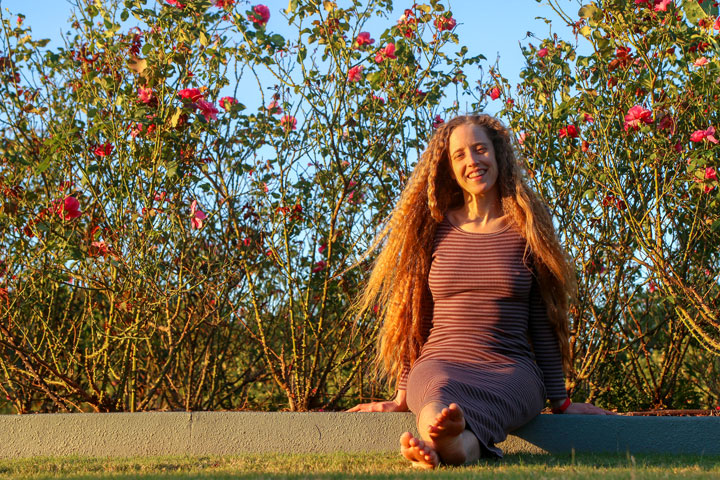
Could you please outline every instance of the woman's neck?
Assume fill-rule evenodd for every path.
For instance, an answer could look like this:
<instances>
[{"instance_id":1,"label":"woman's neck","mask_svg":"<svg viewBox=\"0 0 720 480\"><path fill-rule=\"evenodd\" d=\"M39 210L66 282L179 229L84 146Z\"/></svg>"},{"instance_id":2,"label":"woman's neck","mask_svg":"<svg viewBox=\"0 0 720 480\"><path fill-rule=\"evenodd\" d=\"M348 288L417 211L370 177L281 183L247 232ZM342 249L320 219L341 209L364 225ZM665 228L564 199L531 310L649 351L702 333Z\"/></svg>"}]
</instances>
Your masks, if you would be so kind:
<instances>
[{"instance_id":1,"label":"woman's neck","mask_svg":"<svg viewBox=\"0 0 720 480\"><path fill-rule=\"evenodd\" d=\"M492 221L503 216L503 212L500 200L497 195L487 196L478 196L466 194L464 200L464 205L455 211L456 215L460 215L463 220L475 223L482 223Z\"/></svg>"}]
</instances>

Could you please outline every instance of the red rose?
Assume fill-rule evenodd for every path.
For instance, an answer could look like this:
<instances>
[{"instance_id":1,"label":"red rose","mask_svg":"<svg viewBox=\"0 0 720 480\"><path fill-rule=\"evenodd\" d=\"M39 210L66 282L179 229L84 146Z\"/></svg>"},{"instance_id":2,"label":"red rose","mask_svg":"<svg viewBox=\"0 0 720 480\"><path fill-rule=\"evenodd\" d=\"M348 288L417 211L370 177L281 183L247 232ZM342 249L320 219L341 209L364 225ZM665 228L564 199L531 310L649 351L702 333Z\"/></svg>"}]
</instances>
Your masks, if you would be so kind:
<instances>
[{"instance_id":1,"label":"red rose","mask_svg":"<svg viewBox=\"0 0 720 480\"><path fill-rule=\"evenodd\" d=\"M252 13L248 14L248 19L257 25L264 26L268 23L270 16L270 12L267 6L260 4L252 7Z\"/></svg>"},{"instance_id":2,"label":"red rose","mask_svg":"<svg viewBox=\"0 0 720 480\"><path fill-rule=\"evenodd\" d=\"M363 76L362 75L363 66L361 65L357 65L357 66L350 68L348 72L348 80L352 82L356 82L362 80Z\"/></svg>"},{"instance_id":3,"label":"red rose","mask_svg":"<svg viewBox=\"0 0 720 480\"><path fill-rule=\"evenodd\" d=\"M192 101L190 102L195 102L203 98L203 95L200 89L196 88L189 88L178 91L178 94L182 99Z\"/></svg>"},{"instance_id":4,"label":"red rose","mask_svg":"<svg viewBox=\"0 0 720 480\"><path fill-rule=\"evenodd\" d=\"M358 47L365 45L369 45L375 42L375 40L371 38L370 37L370 33L366 32L362 32L357 36L356 41L356 43Z\"/></svg>"},{"instance_id":5,"label":"red rose","mask_svg":"<svg viewBox=\"0 0 720 480\"><path fill-rule=\"evenodd\" d=\"M79 217L82 213L79 209L79 204L78 200L74 197L70 196L66 196L63 201L61 205L57 208L57 212L60 217L64 220L68 220L73 219Z\"/></svg>"},{"instance_id":6,"label":"red rose","mask_svg":"<svg viewBox=\"0 0 720 480\"><path fill-rule=\"evenodd\" d=\"M112 144L108 143L107 143L100 145L96 146L93 152L96 155L102 157L108 156L112 153L114 148Z\"/></svg>"},{"instance_id":7,"label":"red rose","mask_svg":"<svg viewBox=\"0 0 720 480\"><path fill-rule=\"evenodd\" d=\"M456 26L456 22L454 18L450 17L449 18L444 16L438 16L435 21L434 24L438 31L452 30Z\"/></svg>"},{"instance_id":8,"label":"red rose","mask_svg":"<svg viewBox=\"0 0 720 480\"><path fill-rule=\"evenodd\" d=\"M625 117L624 129L627 131L631 128L637 130L640 126L641 122L647 124L652 123L652 112L646 109L639 105L634 105L636 106L631 107Z\"/></svg>"},{"instance_id":9,"label":"red rose","mask_svg":"<svg viewBox=\"0 0 720 480\"><path fill-rule=\"evenodd\" d=\"M283 128L287 130L296 130L297 121L295 117L290 115L285 115L281 118L280 123Z\"/></svg>"}]
</instances>

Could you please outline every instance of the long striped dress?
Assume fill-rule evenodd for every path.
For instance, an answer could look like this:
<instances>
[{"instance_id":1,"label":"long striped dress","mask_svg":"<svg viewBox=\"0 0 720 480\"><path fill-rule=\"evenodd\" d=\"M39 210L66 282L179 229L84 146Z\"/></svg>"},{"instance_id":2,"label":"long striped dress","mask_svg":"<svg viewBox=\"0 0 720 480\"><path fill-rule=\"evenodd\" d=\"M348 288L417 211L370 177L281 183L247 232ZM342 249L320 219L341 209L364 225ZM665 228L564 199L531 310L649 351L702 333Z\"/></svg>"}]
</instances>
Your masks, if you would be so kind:
<instances>
[{"instance_id":1,"label":"long striped dress","mask_svg":"<svg viewBox=\"0 0 720 480\"><path fill-rule=\"evenodd\" d=\"M489 233L469 233L453 225L446 217L439 225L436 235L429 278L429 294L424 297L423 330L426 340L412 369L407 362L400 379L399 388L406 389L408 407L417 415L428 402L456 403L463 409L467 426L479 440L485 455L502 457L502 452L496 445L504 440L509 432L528 422L542 410L545 398L557 399L566 397L561 355L557 338L547 318L546 309L531 269L524 260L526 242L509 224L497 231Z\"/></svg>"}]
</instances>

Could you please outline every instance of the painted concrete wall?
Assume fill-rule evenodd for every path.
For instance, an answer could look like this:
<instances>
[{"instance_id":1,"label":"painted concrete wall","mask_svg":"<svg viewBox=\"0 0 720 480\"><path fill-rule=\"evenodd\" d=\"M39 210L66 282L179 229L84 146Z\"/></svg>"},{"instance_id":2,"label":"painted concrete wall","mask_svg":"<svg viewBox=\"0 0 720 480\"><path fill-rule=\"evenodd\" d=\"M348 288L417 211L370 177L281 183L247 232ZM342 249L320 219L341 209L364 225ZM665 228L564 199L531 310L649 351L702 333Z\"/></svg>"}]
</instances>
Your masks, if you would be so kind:
<instances>
[{"instance_id":1,"label":"painted concrete wall","mask_svg":"<svg viewBox=\"0 0 720 480\"><path fill-rule=\"evenodd\" d=\"M416 433L413 415L408 413L384 413L194 412L150 412L144 413L10 415L0 416L0 458L16 458L38 456L132 456L233 454L275 452L285 453L398 451L398 437L405 431ZM643 417L556 415L541 415L527 425L514 432L499 446L507 453L565 453L575 451L635 453L650 452L720 455L720 417Z\"/></svg>"}]
</instances>

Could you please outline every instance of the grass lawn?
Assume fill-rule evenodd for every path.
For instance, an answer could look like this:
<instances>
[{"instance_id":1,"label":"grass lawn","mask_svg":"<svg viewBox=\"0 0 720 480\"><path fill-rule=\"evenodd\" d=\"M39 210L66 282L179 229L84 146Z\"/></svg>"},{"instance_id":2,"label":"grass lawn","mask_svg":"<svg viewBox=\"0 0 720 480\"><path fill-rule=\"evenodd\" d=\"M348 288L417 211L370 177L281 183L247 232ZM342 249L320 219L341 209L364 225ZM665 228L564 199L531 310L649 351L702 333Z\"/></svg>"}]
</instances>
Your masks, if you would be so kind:
<instances>
[{"instance_id":1,"label":"grass lawn","mask_svg":"<svg viewBox=\"0 0 720 480\"><path fill-rule=\"evenodd\" d=\"M487 478L512 479L583 479L587 478L606 479L720 479L720 456L712 457L691 456L583 454L572 455L507 455L502 461L489 461L466 467L445 467L429 472L415 470L400 458L399 454L315 454L289 455L255 455L204 457L167 457L111 459L65 458L60 459L40 458L17 460L0 460L0 479L45 478L102 479L106 478L129 479L255 479L286 478L291 479L314 478L332 479L363 478L383 479L392 478L414 478L425 476L441 479Z\"/></svg>"}]
</instances>

